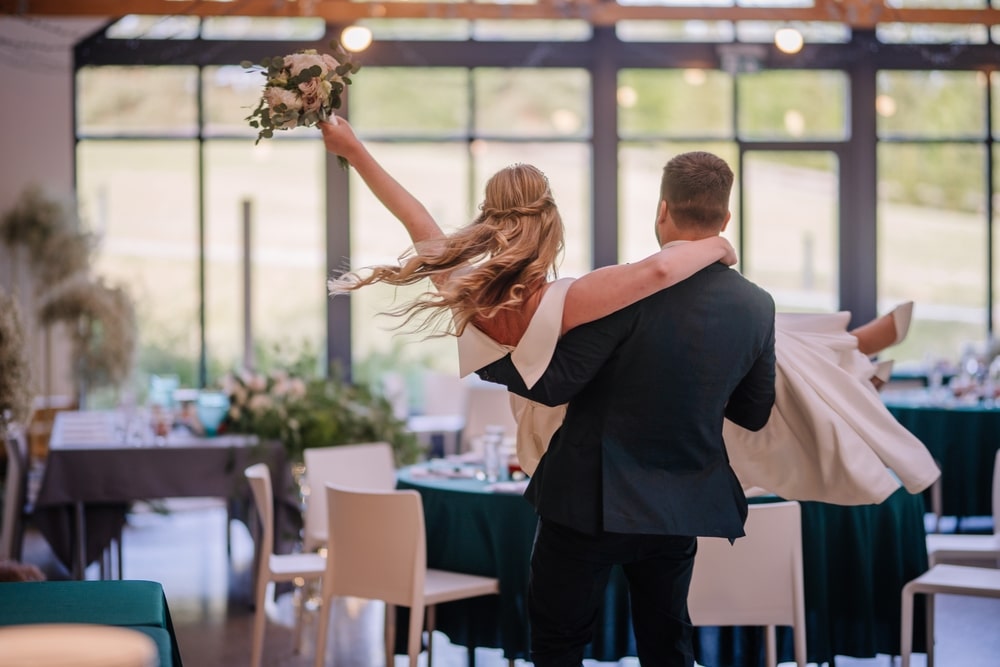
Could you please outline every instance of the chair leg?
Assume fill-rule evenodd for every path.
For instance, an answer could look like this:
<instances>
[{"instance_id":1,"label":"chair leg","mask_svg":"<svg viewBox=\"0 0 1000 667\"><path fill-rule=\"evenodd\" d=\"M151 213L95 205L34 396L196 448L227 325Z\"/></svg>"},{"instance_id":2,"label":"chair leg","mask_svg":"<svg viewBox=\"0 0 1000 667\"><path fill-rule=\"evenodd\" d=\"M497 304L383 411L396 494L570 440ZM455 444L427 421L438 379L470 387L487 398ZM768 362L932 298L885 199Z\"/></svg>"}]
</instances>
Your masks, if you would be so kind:
<instances>
[{"instance_id":1,"label":"chair leg","mask_svg":"<svg viewBox=\"0 0 1000 667\"><path fill-rule=\"evenodd\" d=\"M123 534L121 534L116 541L117 555L117 563L118 579L121 580L124 578L123 569Z\"/></svg>"},{"instance_id":2,"label":"chair leg","mask_svg":"<svg viewBox=\"0 0 1000 667\"><path fill-rule=\"evenodd\" d=\"M317 626L317 633L315 651L315 667L323 667L325 659L327 640L332 603L333 596L323 589L320 604L320 611Z\"/></svg>"},{"instance_id":3,"label":"chair leg","mask_svg":"<svg viewBox=\"0 0 1000 667\"><path fill-rule=\"evenodd\" d=\"M910 667L910 660L912 649L913 600L914 596L912 585L908 584L904 586L902 593L901 606L900 652L900 667Z\"/></svg>"},{"instance_id":4,"label":"chair leg","mask_svg":"<svg viewBox=\"0 0 1000 667\"><path fill-rule=\"evenodd\" d=\"M396 606L386 602L385 607L384 637L385 645L386 667L393 667L395 654L396 622Z\"/></svg>"},{"instance_id":5,"label":"chair leg","mask_svg":"<svg viewBox=\"0 0 1000 667\"><path fill-rule=\"evenodd\" d=\"M767 667L777 667L776 650L776 630L775 626L765 626L765 660Z\"/></svg>"},{"instance_id":6,"label":"chair leg","mask_svg":"<svg viewBox=\"0 0 1000 667\"><path fill-rule=\"evenodd\" d=\"M253 634L252 639L251 667L261 667L264 636L266 628L266 595L268 587L266 580L258 576L256 584Z\"/></svg>"},{"instance_id":7,"label":"chair leg","mask_svg":"<svg viewBox=\"0 0 1000 667\"><path fill-rule=\"evenodd\" d=\"M926 663L927 667L934 667L934 646L935 642L934 638L935 612L935 593L925 593L926 605L926 627L927 661Z\"/></svg>"},{"instance_id":8,"label":"chair leg","mask_svg":"<svg viewBox=\"0 0 1000 667\"><path fill-rule=\"evenodd\" d=\"M427 632L427 667L432 667L433 645L433 634L435 626L435 606L433 605L426 608L425 619L424 625Z\"/></svg>"},{"instance_id":9,"label":"chair leg","mask_svg":"<svg viewBox=\"0 0 1000 667\"><path fill-rule=\"evenodd\" d=\"M417 667L417 663L418 657L421 651L421 639L424 622L424 608L421 603L420 605L415 605L410 608L410 617L407 647L410 667Z\"/></svg>"}]
</instances>

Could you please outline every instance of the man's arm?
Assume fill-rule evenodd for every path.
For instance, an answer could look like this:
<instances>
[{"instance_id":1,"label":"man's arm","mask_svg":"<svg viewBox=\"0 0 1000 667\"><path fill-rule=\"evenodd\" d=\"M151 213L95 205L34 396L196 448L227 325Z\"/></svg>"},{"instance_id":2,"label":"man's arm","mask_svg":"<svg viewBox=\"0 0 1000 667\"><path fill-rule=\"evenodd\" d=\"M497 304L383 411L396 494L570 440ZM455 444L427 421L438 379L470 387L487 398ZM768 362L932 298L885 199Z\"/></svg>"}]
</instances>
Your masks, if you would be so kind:
<instances>
[{"instance_id":1,"label":"man's arm","mask_svg":"<svg viewBox=\"0 0 1000 667\"><path fill-rule=\"evenodd\" d=\"M631 330L634 319L635 307L630 307L593 322L575 328L562 337L556 347L552 359L540 379L529 390L508 355L478 370L477 374L484 380L505 385L513 393L546 405L554 406L566 403L589 383L597 374Z\"/></svg>"},{"instance_id":2,"label":"man's arm","mask_svg":"<svg viewBox=\"0 0 1000 667\"><path fill-rule=\"evenodd\" d=\"M741 381L732 394L726 406L725 415L727 419L742 427L751 431L758 431L765 425L769 418L775 399L775 331L772 323L769 338L765 343L759 356L748 373Z\"/></svg>"}]
</instances>

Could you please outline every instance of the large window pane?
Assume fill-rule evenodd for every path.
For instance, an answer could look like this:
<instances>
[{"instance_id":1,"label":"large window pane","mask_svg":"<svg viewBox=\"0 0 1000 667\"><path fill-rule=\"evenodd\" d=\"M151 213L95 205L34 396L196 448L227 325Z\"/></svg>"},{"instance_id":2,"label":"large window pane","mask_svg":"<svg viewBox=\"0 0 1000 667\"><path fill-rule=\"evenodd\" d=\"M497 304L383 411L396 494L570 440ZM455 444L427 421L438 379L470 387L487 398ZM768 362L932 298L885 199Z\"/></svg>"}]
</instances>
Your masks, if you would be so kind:
<instances>
[{"instance_id":1,"label":"large window pane","mask_svg":"<svg viewBox=\"0 0 1000 667\"><path fill-rule=\"evenodd\" d=\"M619 152L619 262L631 262L639 260L655 252L658 248L654 232L654 226L659 200L660 183L664 166L674 155L693 150L704 150L714 153L726 160L736 173L737 169L737 149L733 143L665 143L642 142L638 143L622 143ZM733 216L723 235L736 245L740 228L739 214L736 208L737 195L735 185L730 204Z\"/></svg>"},{"instance_id":2,"label":"large window pane","mask_svg":"<svg viewBox=\"0 0 1000 667\"><path fill-rule=\"evenodd\" d=\"M216 141L205 144L207 338L210 373L224 372L240 362L243 354L243 202L250 201L252 331L258 366L266 366L277 345L287 354L306 348L316 353L324 348L326 288L324 178L325 155L320 142L263 142L255 148L252 141Z\"/></svg>"},{"instance_id":3,"label":"large window pane","mask_svg":"<svg viewBox=\"0 0 1000 667\"><path fill-rule=\"evenodd\" d=\"M985 98L986 76L978 72L934 71L880 71L877 76L877 129L880 138L958 138L962 137L983 138L987 130L985 111Z\"/></svg>"},{"instance_id":4,"label":"large window pane","mask_svg":"<svg viewBox=\"0 0 1000 667\"><path fill-rule=\"evenodd\" d=\"M466 136L469 125L468 71L463 68L408 68L374 67L361 70L348 91L352 127L367 138L395 136L430 138Z\"/></svg>"},{"instance_id":5,"label":"large window pane","mask_svg":"<svg viewBox=\"0 0 1000 667\"><path fill-rule=\"evenodd\" d=\"M259 103L265 79L257 72L250 72L238 66L204 67L202 80L203 86L202 98L203 102L203 132L205 136L226 135L243 135L256 138L259 130L250 127L246 119Z\"/></svg>"},{"instance_id":6,"label":"large window pane","mask_svg":"<svg viewBox=\"0 0 1000 667\"><path fill-rule=\"evenodd\" d=\"M848 137L847 112L849 101L847 77L842 71L765 71L738 76L738 135L744 139L771 140L838 140Z\"/></svg>"},{"instance_id":7,"label":"large window pane","mask_svg":"<svg viewBox=\"0 0 1000 667\"><path fill-rule=\"evenodd\" d=\"M772 293L779 310L831 311L838 307L839 194L838 159L832 152L775 152L753 151L744 155L744 257L741 263L744 274Z\"/></svg>"},{"instance_id":8,"label":"large window pane","mask_svg":"<svg viewBox=\"0 0 1000 667\"><path fill-rule=\"evenodd\" d=\"M77 187L83 219L100 238L94 266L95 273L125 286L135 304L139 328L138 387L146 387L144 376L149 373L177 373L185 386L196 386L199 353L198 326L197 144L192 141L153 142L149 141L80 141L77 153Z\"/></svg>"},{"instance_id":9,"label":"large window pane","mask_svg":"<svg viewBox=\"0 0 1000 667\"><path fill-rule=\"evenodd\" d=\"M915 301L914 320L907 338L893 353L897 360L923 360L926 355L955 359L966 342L982 341L986 334L986 227L982 201L985 156L982 146L957 144L909 145L882 144L879 148L878 273L878 297L883 310L906 299ZM965 166L961 175L952 174L952 168L960 164Z\"/></svg>"},{"instance_id":10,"label":"large window pane","mask_svg":"<svg viewBox=\"0 0 1000 667\"><path fill-rule=\"evenodd\" d=\"M197 134L197 68L188 66L170 66L148 67L138 66L120 67L84 67L77 72L77 131L80 136L137 135L193 136Z\"/></svg>"},{"instance_id":11,"label":"large window pane","mask_svg":"<svg viewBox=\"0 0 1000 667\"><path fill-rule=\"evenodd\" d=\"M474 71L477 134L491 136L544 137L588 137L591 132L589 75L583 69L480 68Z\"/></svg>"},{"instance_id":12,"label":"large window pane","mask_svg":"<svg viewBox=\"0 0 1000 667\"><path fill-rule=\"evenodd\" d=\"M700 69L668 70L642 70L629 69L620 71L618 84L619 134L622 138L655 137L704 137L731 138L733 134L732 103L732 76L721 71Z\"/></svg>"},{"instance_id":13,"label":"large window pane","mask_svg":"<svg viewBox=\"0 0 1000 667\"><path fill-rule=\"evenodd\" d=\"M648 42L727 42L733 39L735 32L733 23L729 21L706 21L700 20L678 21L654 20L627 20L617 22L615 26L617 37L623 41Z\"/></svg>"}]
</instances>

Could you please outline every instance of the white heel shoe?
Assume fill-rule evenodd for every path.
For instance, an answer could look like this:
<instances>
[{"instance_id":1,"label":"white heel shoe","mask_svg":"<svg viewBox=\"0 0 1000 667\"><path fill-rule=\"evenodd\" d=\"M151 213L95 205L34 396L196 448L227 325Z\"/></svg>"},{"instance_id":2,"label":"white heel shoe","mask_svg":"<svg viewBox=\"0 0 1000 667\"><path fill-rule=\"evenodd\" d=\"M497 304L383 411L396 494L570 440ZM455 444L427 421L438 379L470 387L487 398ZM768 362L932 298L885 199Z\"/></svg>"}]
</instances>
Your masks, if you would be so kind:
<instances>
[{"instance_id":1,"label":"white heel shoe","mask_svg":"<svg viewBox=\"0 0 1000 667\"><path fill-rule=\"evenodd\" d=\"M907 301L897 306L891 313L895 327L896 335L893 345L898 344L904 340L908 332L911 323L914 301Z\"/></svg>"}]
</instances>

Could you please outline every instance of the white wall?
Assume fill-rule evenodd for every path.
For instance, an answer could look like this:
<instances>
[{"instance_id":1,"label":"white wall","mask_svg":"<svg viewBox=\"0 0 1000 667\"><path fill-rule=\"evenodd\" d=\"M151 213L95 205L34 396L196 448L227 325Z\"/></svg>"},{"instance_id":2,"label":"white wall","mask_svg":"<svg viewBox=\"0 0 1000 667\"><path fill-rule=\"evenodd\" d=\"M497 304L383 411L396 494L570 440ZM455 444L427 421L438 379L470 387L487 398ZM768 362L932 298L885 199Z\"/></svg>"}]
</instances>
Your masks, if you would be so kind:
<instances>
[{"instance_id":1,"label":"white wall","mask_svg":"<svg viewBox=\"0 0 1000 667\"><path fill-rule=\"evenodd\" d=\"M72 194L73 180L72 69L72 48L76 41L100 28L106 21L102 19L74 19L22 18L3 16L0 20L0 86L3 102L0 106L0 216L10 210L23 190L30 185L39 185L58 197ZM16 291L26 326L35 389L37 393L72 394L68 351L64 336L56 335L52 350L52 368L46 372L44 337L30 315L34 307L34 291L23 261L13 257L6 246L0 242L0 286L6 291Z\"/></svg>"}]
</instances>

